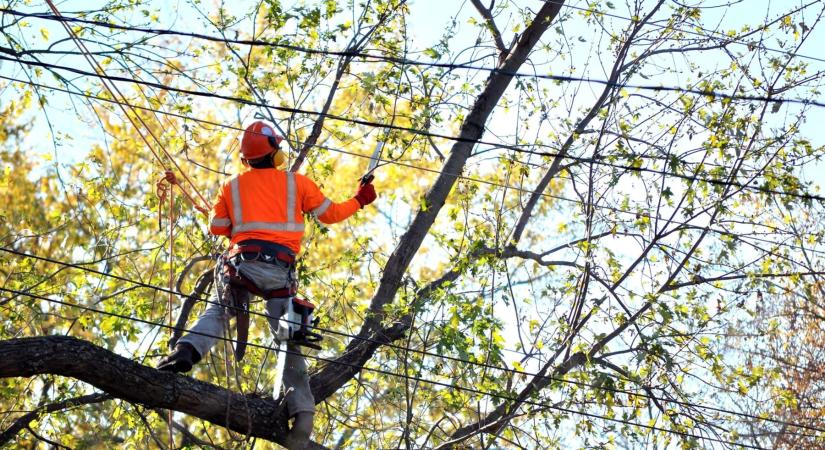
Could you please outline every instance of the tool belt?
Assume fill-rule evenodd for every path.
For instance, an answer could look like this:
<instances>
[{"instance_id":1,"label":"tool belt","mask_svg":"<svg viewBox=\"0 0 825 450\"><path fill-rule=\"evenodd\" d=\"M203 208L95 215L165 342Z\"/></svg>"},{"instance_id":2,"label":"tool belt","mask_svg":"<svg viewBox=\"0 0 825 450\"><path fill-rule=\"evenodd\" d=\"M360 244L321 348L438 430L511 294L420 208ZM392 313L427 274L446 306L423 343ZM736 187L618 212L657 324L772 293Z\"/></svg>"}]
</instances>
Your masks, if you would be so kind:
<instances>
[{"instance_id":1,"label":"tool belt","mask_svg":"<svg viewBox=\"0 0 825 450\"><path fill-rule=\"evenodd\" d=\"M229 249L220 259L219 263L223 284L230 292L222 292L219 298L229 314L236 317L237 340L235 350L236 360L240 361L244 357L249 331L249 296L244 291L268 300L275 298L292 298L286 312L287 320L281 319L279 328L287 328L286 332L279 332L278 335L285 334L282 338L296 344L321 349L317 343L322 337L308 329L317 319L313 320L314 305L308 301L296 298L297 284L290 274L286 287L272 290L263 290L237 269L241 262L259 261L276 265L278 261L287 265L285 269L291 274L294 270L295 262L295 254L285 247L265 241L244 241Z\"/></svg>"},{"instance_id":2,"label":"tool belt","mask_svg":"<svg viewBox=\"0 0 825 450\"><path fill-rule=\"evenodd\" d=\"M294 254L288 251L279 250L278 247L286 248L277 244L261 245L246 245L242 244L230 248L224 256L222 271L225 284L236 287L244 288L254 295L267 299L288 297L296 295L297 287L295 280L289 280L289 285L283 288L271 290L263 290L259 288L250 280L241 274L237 269L240 262L253 261L259 261L267 263L273 263L280 260L289 266L284 270L294 271L295 259ZM237 305L225 305L231 308Z\"/></svg>"}]
</instances>

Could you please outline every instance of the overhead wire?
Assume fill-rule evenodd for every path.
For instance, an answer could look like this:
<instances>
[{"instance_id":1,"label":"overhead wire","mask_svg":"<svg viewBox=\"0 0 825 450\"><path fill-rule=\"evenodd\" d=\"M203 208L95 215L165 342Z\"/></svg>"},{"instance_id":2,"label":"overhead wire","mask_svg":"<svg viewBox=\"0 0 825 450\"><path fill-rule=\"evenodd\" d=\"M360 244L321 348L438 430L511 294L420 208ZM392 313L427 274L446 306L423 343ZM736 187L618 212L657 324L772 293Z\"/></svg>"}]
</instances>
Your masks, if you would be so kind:
<instances>
[{"instance_id":1,"label":"overhead wire","mask_svg":"<svg viewBox=\"0 0 825 450\"><path fill-rule=\"evenodd\" d=\"M581 200L573 199L550 193L534 191L523 187L456 174L395 160L379 159L380 162L436 174L447 174L468 181L530 194L535 194L547 198L578 204L582 204ZM662 220L680 226L690 226L689 222L667 219L654 214L650 214L643 211L634 211L608 205L599 205L599 210L606 210L621 214L628 214L653 220ZM135 108L153 111L163 114L197 122L239 131L244 131L242 128L172 112L163 111L142 106L131 105ZM81 96L106 102L117 103L114 100L89 94L7 77L0 75L0 79L4 79L33 85L53 90ZM317 144L316 147L326 150L369 160L370 156L338 148ZM808 195L805 199L821 201L819 196ZM781 243L780 245L790 248L800 248L794 244ZM751 238L773 244L778 244L773 241L768 241L761 239ZM730 234L725 231L711 230L721 234ZM744 187L747 185L729 184L738 187ZM782 190L772 193L781 194ZM701 176L696 179L702 181ZM757 190L761 188L752 187ZM814 251L818 253L824 252Z\"/></svg>"},{"instance_id":2,"label":"overhead wire","mask_svg":"<svg viewBox=\"0 0 825 450\"><path fill-rule=\"evenodd\" d=\"M765 97L760 98L751 96L736 96L736 99L747 100L756 100L776 102L801 103L806 104L810 104L816 106L825 106L825 105L821 104L817 104L817 102L811 102L806 100L800 101L795 101L795 99L776 99ZM719 96L725 98L732 98L724 96L727 94L713 93L707 91L691 90L682 90L683 92L700 94L703 95L712 95ZM567 81L581 81L598 82L598 80L579 79L575 79L567 77L562 77L567 79ZM659 90L670 90L667 88L659 87L655 87L652 89ZM644 87L641 87L629 85L624 85L627 87L637 87L644 90ZM70 306L81 307L80 305L72 305L67 303L63 303ZM709 439L704 437L698 436L698 438L703 439ZM630 169L630 167L622 167L620 168ZM660 400L666 401L670 401L672 400L662 399ZM445 136L436 136L438 137L449 138ZM29 295L31 294L23 293L23 295ZM678 176L678 174L670 174L673 175ZM482 180L474 180L477 181L484 181ZM712 179L708 181L713 182ZM160 324L154 324L158 325L164 326ZM572 412L577 413L576 410ZM534 77L536 75L530 75ZM689 178L695 178L694 176ZM822 200L821 198L816 200ZM787 194L792 194L790 193L784 193ZM638 394L632 394L635 395L640 395ZM661 430L664 431L669 431L667 430ZM512 75L517 75L516 73ZM498 143L494 145L499 145ZM643 425L637 424L639 426ZM797 424L793 426L798 426ZM526 76L527 74L523 74ZM128 112L126 115L128 116Z\"/></svg>"},{"instance_id":3,"label":"overhead wire","mask_svg":"<svg viewBox=\"0 0 825 450\"><path fill-rule=\"evenodd\" d=\"M579 162L596 164L634 172L645 172L694 181L700 181L719 186L733 186L749 190L821 202L825 202L825 196L815 194L786 191L723 180L676 173L663 170L609 162L601 159L590 158L552 152L545 152L525 149L524 147L534 147L533 143L521 146L492 142L479 139L464 138L421 130L416 128L381 123L367 120L355 119L317 111L270 105L247 99L174 87L154 82L137 80L109 75L102 75L60 65L10 58L0 55L0 60L8 60L36 66L69 71L85 76L102 77L130 83L149 85L161 89L191 95L216 98L252 106L265 107L297 114L316 115L330 119L363 126L401 131L423 136L461 142L486 145L500 149L509 150L519 153L547 157L561 157ZM108 102L112 100L88 94L12 78L0 75L0 78L69 93ZM133 107L198 121L228 128L237 128L222 124L201 120L189 116L138 106ZM627 157L639 157L643 155L628 154Z\"/></svg>"},{"instance_id":4,"label":"overhead wire","mask_svg":"<svg viewBox=\"0 0 825 450\"><path fill-rule=\"evenodd\" d=\"M352 57L367 61L390 62L399 64L450 69L462 69L498 73L520 77L536 78L535 73L505 71L495 68L464 63L440 63L436 61L422 61L401 57L373 54L360 51L318 49L260 39L233 39L186 31L124 25L97 20L63 16L59 17L42 13L28 13L8 8L0 8L1 12L21 17L34 18L53 21L63 20L92 26L164 36L188 37L217 43L267 47L282 49L308 54L336 57ZM794 57L824 62L825 59L786 50L770 48L757 42L744 42L739 38L699 27L704 31L730 43L782 54ZM548 3L560 4L562 7L602 15L636 23L635 19L599 10L594 10L551 0L547 0ZM650 21L649 26L660 29L678 31L704 38L711 37L697 31L658 24ZM797 8L786 15L798 12L819 2L814 1ZM780 19L776 19L768 23L775 22Z\"/></svg>"},{"instance_id":5,"label":"overhead wire","mask_svg":"<svg viewBox=\"0 0 825 450\"><path fill-rule=\"evenodd\" d=\"M314 325L308 327L323 333L332 334L356 340L378 344L401 351L416 353L425 356L467 364L477 367L501 371L515 375L532 377L610 392L641 397L656 401L676 404L687 407L702 409L749 419L767 421L778 424L803 428L819 432L825 432L825 428L819 428L776 419L763 417L716 407L674 399L659 397L650 394L630 391L622 389L540 374L518 369L498 366L493 364L459 358L439 353L435 353L377 340ZM129 283L137 286L169 294L182 295L186 294L162 287L87 267L81 264L73 263L28 253L5 247L0 247L0 251L24 257L72 268ZM273 319L268 314L250 310L249 314L269 319ZM205 303L217 305L221 303L202 297L193 297Z\"/></svg>"},{"instance_id":6,"label":"overhead wire","mask_svg":"<svg viewBox=\"0 0 825 450\"><path fill-rule=\"evenodd\" d=\"M709 179L643 167L610 163L606 163L602 161L594 162L592 158L584 158L565 155L567 158L584 162L592 162L631 171L655 173L695 181L703 181L717 185L727 185L741 187L746 189L819 201L825 201L825 197L817 195L783 191L768 188L752 186L730 181ZM517 146L505 145L475 140L457 138L450 136L427 132L406 127L402 127L403 131L407 131L412 133L458 141L469 141L476 143L489 145L524 153L550 157L558 155L551 152L540 152L524 149ZM322 116L337 120L349 121L363 125L382 127L386 129L398 129L391 124L369 123L326 114ZM121 81L125 81L139 85L148 84L161 89L180 91L180 89L160 84L116 77ZM249 103L243 99L185 90L187 94L196 95L218 96L228 100ZM317 112L290 109L291 114L298 113L323 115ZM23 13L16 11L10 10L12 14L20 14L33 17L41 17L40 15ZM78 20L93 23L105 27L105 22ZM717 95L718 93L704 90L700 92L710 95ZM53 67L71 71L71 68L52 65ZM62 16L50 18L56 20L68 19ZM32 63L18 58L17 62L26 63ZM87 74L88 75L100 77L100 74ZM255 104L261 106L269 107L269 105ZM284 109L281 107L274 107L274 109ZM627 156L640 156L631 154ZM750 97L740 97L744 99Z\"/></svg>"},{"instance_id":7,"label":"overhead wire","mask_svg":"<svg viewBox=\"0 0 825 450\"><path fill-rule=\"evenodd\" d=\"M517 402L550 409L565 413L618 423L630 426L636 426L654 431L679 435L685 437L738 446L746 448L761 449L762 447L714 438L676 430L595 414L528 399L521 399L515 396L463 386L456 383L447 383L416 376L355 364L326 357L287 350L287 353L304 357L331 364L346 366L358 370L363 370L389 376L471 393L482 396ZM178 329L174 326L78 304L55 299L45 296L0 286L0 291L75 308L86 311L163 328ZM190 333L232 343L238 343L235 339L184 329ZM275 352L275 348L267 345L250 342L248 346L254 347ZM804 437L818 437L805 434Z\"/></svg>"},{"instance_id":8,"label":"overhead wire","mask_svg":"<svg viewBox=\"0 0 825 450\"><path fill-rule=\"evenodd\" d=\"M733 36L717 31L698 26L695 28L707 33L712 34L731 43L755 49L759 49L771 52L780 53L795 58L807 59L820 62L825 62L824 58L817 57L787 50L768 47L756 41L752 42L744 42L741 37ZM632 18L600 10L591 9L560 2L557 0L545 0L546 2L554 4L560 4L564 7L585 12L596 14L631 22L636 22L639 20ZM648 22L647 25L664 30L671 30L706 38L710 37L698 31L665 25L661 25L655 22ZM820 0L814 0L782 15L782 17L788 16L796 13L813 5L821 3ZM782 19L780 17L759 26L759 28L763 28Z\"/></svg>"},{"instance_id":9,"label":"overhead wire","mask_svg":"<svg viewBox=\"0 0 825 450\"><path fill-rule=\"evenodd\" d=\"M547 198L578 204L582 204L581 200L573 199L551 193L539 192L518 186L475 178L459 174L452 174L442 171L395 160L378 159L383 163L392 164L426 172L437 174L445 173L467 181L512 190L529 194L535 194ZM663 221L680 226L690 226L689 221L672 220L642 211L634 211L608 205L599 205L599 209L610 211L621 214L627 214L650 219ZM133 106L134 108L149 110L172 116L197 122L239 131L245 131L238 127L176 113L158 110L142 106ZM45 88L108 102L116 102L110 99L89 94L10 78L0 75L0 79L5 79L39 86ZM316 143L316 147L326 150L360 158L368 159L372 157L362 154ZM751 236L750 239L796 249L800 247L793 244L777 242ZM714 233L725 234L730 234L726 231L711 229ZM812 250L817 253L825 254L823 251Z\"/></svg>"}]
</instances>

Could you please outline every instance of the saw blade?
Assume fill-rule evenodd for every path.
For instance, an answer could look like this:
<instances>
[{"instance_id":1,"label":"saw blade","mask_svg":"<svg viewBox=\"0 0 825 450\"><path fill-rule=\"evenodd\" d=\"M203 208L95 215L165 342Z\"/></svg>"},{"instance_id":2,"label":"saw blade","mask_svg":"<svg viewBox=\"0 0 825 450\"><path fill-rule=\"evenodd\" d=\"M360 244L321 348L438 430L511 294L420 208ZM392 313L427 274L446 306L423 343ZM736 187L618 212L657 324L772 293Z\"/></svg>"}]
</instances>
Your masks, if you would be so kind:
<instances>
[{"instance_id":1,"label":"saw blade","mask_svg":"<svg viewBox=\"0 0 825 450\"><path fill-rule=\"evenodd\" d=\"M370 161L367 172L367 175L373 172L377 166L380 159L382 149L384 145L384 142L377 142L376 147L373 153L370 158Z\"/></svg>"},{"instance_id":2,"label":"saw blade","mask_svg":"<svg viewBox=\"0 0 825 450\"><path fill-rule=\"evenodd\" d=\"M279 398L283 380L283 374L284 374L287 346L286 341L279 341L278 351L276 357L277 357L273 390L273 399L276 400Z\"/></svg>"}]
</instances>

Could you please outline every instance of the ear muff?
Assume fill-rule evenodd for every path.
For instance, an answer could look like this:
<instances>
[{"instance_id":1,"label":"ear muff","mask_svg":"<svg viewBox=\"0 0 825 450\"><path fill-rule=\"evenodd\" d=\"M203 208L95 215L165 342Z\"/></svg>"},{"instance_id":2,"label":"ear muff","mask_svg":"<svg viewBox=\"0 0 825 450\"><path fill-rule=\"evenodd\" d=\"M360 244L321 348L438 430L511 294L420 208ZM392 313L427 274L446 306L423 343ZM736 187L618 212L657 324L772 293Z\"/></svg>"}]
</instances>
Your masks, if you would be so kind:
<instances>
[{"instance_id":1,"label":"ear muff","mask_svg":"<svg viewBox=\"0 0 825 450\"><path fill-rule=\"evenodd\" d=\"M273 164L275 168L282 166L286 161L285 153L280 147L277 139L273 136L267 136L267 139L270 145L275 151L272 156L273 160Z\"/></svg>"},{"instance_id":2,"label":"ear muff","mask_svg":"<svg viewBox=\"0 0 825 450\"><path fill-rule=\"evenodd\" d=\"M275 168L279 168L280 167L286 163L286 158L285 153L283 150L279 149L273 154L273 164Z\"/></svg>"}]
</instances>

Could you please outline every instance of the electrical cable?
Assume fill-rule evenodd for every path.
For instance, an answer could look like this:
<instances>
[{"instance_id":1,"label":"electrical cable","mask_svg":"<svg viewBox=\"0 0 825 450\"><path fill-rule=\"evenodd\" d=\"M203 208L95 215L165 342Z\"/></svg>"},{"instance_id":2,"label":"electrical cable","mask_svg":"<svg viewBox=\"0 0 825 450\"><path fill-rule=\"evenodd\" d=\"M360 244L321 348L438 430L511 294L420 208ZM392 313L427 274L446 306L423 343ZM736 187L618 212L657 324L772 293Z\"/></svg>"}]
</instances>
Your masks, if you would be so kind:
<instances>
[{"instance_id":1,"label":"electrical cable","mask_svg":"<svg viewBox=\"0 0 825 450\"><path fill-rule=\"evenodd\" d=\"M383 162L437 174L445 174L469 181L531 194L536 194L544 197L578 204L582 204L580 200L572 199L557 195L539 192L511 185L450 173L393 160L382 160ZM688 226L689 222L674 221L640 211L633 211L600 204L599 209L607 210L622 214L630 214L655 220L667 221L680 226ZM135 108L149 110L172 116L236 130L243 131L241 128L175 113L167 112L139 106L134 106ZM84 93L80 93L68 90L11 78L0 76L0 78L33 85L108 102L118 103L110 99L99 97ZM318 148L362 158L371 158L368 156L332 147L316 144ZM797 194L805 199L821 201L821 197L809 194ZM800 248L791 244L780 244L790 248ZM730 183L727 185L746 187L737 183ZM724 231L712 230L717 233L728 234ZM776 244L775 242L756 239L769 243ZM784 192L775 191L776 195ZM761 189L754 187L753 189Z\"/></svg>"},{"instance_id":2,"label":"electrical cable","mask_svg":"<svg viewBox=\"0 0 825 450\"><path fill-rule=\"evenodd\" d=\"M519 187L453 174L459 178L469 181L533 194L538 192ZM623 214L631 214L653 220L668 220L658 216L636 211L632 211L610 206L600 205L599 208ZM109 102L115 102L110 99L93 96L89 94L75 92L63 89L0 76L0 78L21 82L73 94ZM241 128L174 113L155 110L160 113L217 126L243 131ZM445 172L392 160L380 160L386 163L398 165L409 168L439 174ZM370 156L322 145L316 145L317 147L331 151L366 159ZM544 197L581 205L582 201L546 193L539 193ZM800 247L792 244L782 243L781 245L789 248L800 249ZM690 225L686 222L669 221L674 224L684 226ZM710 229L718 234L730 234L725 231ZM776 242L753 238L754 239L773 244L777 244ZM151 109L141 106L134 106L138 109ZM825 254L825 252L808 249L813 252Z\"/></svg>"},{"instance_id":3,"label":"electrical cable","mask_svg":"<svg viewBox=\"0 0 825 450\"><path fill-rule=\"evenodd\" d=\"M503 188L530 194L536 194L546 198L569 202L575 204L582 204L582 201L548 193L540 192L512 185L485 180L428 168L394 160L378 159L384 163L391 164L436 174L448 174L467 181ZM688 226L689 223L676 220L670 220L665 218L639 211L633 211L606 205L600 205L598 209L611 211L621 214L627 214L659 221L664 221L681 226ZM238 127L175 113L162 111L140 106L135 106L133 108L149 110L176 117L225 128L240 131L245 131ZM107 102L116 103L114 100L69 90L22 80L18 80L0 75L0 78L32 85ZM316 147L330 151L370 160L371 156L319 144L315 144ZM810 194L803 198L810 200L820 200L817 196ZM790 248L798 249L801 247L791 244L784 243L780 245ZM711 229L716 233L724 234L728 232ZM776 242L753 238L765 242L776 244ZM739 183L731 183L730 186L739 186ZM777 195L783 191L775 191ZM600 161L594 161L597 165ZM746 184L739 187L747 187ZM813 250L817 253L825 253ZM752 187L757 190L761 188ZM701 177L696 178L701 181Z\"/></svg>"},{"instance_id":4,"label":"electrical cable","mask_svg":"<svg viewBox=\"0 0 825 450\"><path fill-rule=\"evenodd\" d=\"M337 120L366 126L386 129L390 128L423 136L439 138L459 142L466 142L486 145L519 153L548 157L562 157L579 162L596 164L639 173L643 172L678 178L691 181L700 181L719 186L732 186L762 193L780 195L825 203L825 196L808 193L784 191L717 179L675 173L662 170L608 162L601 159L589 158L551 152L540 152L516 146L480 140L469 139L434 133L414 128L390 125L332 115L315 111L295 110L302 114L313 114ZM293 109L284 107L275 107L240 98L196 91L189 91L158 84L160 89L182 91L194 95L210 97L219 97L229 101L279 109ZM0 75L0 79L4 79L89 98L112 103L121 103L119 101L70 90L13 78ZM131 107L195 121L240 131L245 130L233 126L200 119L194 117L125 103ZM529 193L533 191L472 178L462 177L468 180L495 185ZM116 77L123 81L140 84L155 83ZM360 157L369 158L367 156L340 150L332 150ZM383 162L409 166L411 165L392 160L380 160ZM65 66L48 65L60 69L82 72ZM101 77L97 74L84 72L85 75ZM17 59L21 63L29 65L29 61ZM418 167L418 169L443 173L429 169ZM331 149L320 144L315 147ZM10 59L0 55L0 59Z\"/></svg>"},{"instance_id":5,"label":"electrical cable","mask_svg":"<svg viewBox=\"0 0 825 450\"><path fill-rule=\"evenodd\" d=\"M557 195L539 192L511 185L446 172L419 166L394 160L387 160L381 159L382 163L387 163L436 174L445 174L469 181L531 194L535 194L545 197L581 205L581 200L572 199ZM0 78L71 94L112 103L119 103L110 99L60 88L7 77L0 75ZM141 106L131 105L135 108L152 111L171 116L235 130L244 131L241 128L171 112L167 112ZM665 220L667 219L639 211L633 211L600 204L599 208L623 214L630 214L655 220ZM369 156L332 147L316 144L316 147L335 152L361 158L369 159ZM794 194L804 199L822 201L822 197L811 194ZM782 191L768 191L762 192L778 194L795 195ZM667 220L673 224L687 226L688 222L673 221ZM741 187L749 187L738 183L725 183L725 185ZM711 182L718 180L706 179L697 176L696 180ZM790 248L797 248L799 247L789 244L781 244ZM762 188L751 187L755 190L762 190ZM581 158L586 162L589 158ZM577 157L568 156L573 160ZM592 162L599 164L600 160ZM725 232L715 231L724 234ZM776 242L765 241L771 243Z\"/></svg>"},{"instance_id":6,"label":"electrical cable","mask_svg":"<svg viewBox=\"0 0 825 450\"><path fill-rule=\"evenodd\" d=\"M759 49L772 52L784 54L791 57L806 59L825 63L825 59L813 56L765 46L756 42L743 42L741 38L731 36L721 32L697 26L695 28L710 34L714 34L718 37L737 45L747 46L749 49ZM632 22L637 22L636 19L612 13L580 7L564 3L560 3L567 8L606 16ZM648 22L647 25L664 30L672 30L705 38L709 37L692 29L677 28L659 24L654 22ZM781 15L783 17L790 16L810 6L821 3L821 0L816 0L800 6L794 10ZM764 28L782 19L781 17L761 25L758 28ZM546 2L554 4L561 4L556 0L545 0Z\"/></svg>"},{"instance_id":7,"label":"electrical cable","mask_svg":"<svg viewBox=\"0 0 825 450\"><path fill-rule=\"evenodd\" d=\"M806 105L820 107L825 107L825 102L810 99L773 97L769 96L732 94L711 90L687 88L675 86L650 85L614 82L605 80L583 77L557 75L523 74L496 69L491 69L492 73L514 76L518 75L561 82L582 82L607 86L613 88L646 90L658 92L672 92L733 100L738 101L748 101L780 104L784 103ZM294 110L290 108L266 105L270 108L290 112L300 112L312 114L312 112ZM155 87L159 87L156 82L131 80L131 82L149 85ZM261 106L257 102L250 100L244 100L246 104ZM130 80L120 78L116 76L111 76L113 80L130 82ZM41 65L46 63L27 61L26 64ZM192 94L192 91L187 92L178 88L170 88L178 91ZM63 68L80 74L82 72L69 68ZM223 99L227 97L217 94L212 95ZM326 116L338 120L342 120L333 115ZM398 64L410 63L399 59ZM455 66L451 64L442 64L448 66ZM6 57L1 58L12 61ZM14 52L17 57L18 52Z\"/></svg>"},{"instance_id":8,"label":"electrical cable","mask_svg":"<svg viewBox=\"0 0 825 450\"><path fill-rule=\"evenodd\" d=\"M514 396L432 380L426 378L393 372L388 370L363 366L357 364L340 361L325 357L287 350L287 353L333 364L350 367L357 370L364 370L384 375L467 392L482 396L511 401L518 401L522 403L558 411L564 413L588 417L647 429L697 439L755 449L762 449L762 447L698 435L620 419L585 412L527 399L519 399L518 396ZM81 309L85 311L110 316L154 326L176 330L174 326L103 310L22 291L0 287L0 291L67 306ZM237 343L235 339L203 333L187 329L180 330L218 340ZM274 351L277 350L270 346L254 343L247 343L248 346ZM812 435L803 435L807 437L817 437Z\"/></svg>"},{"instance_id":9,"label":"electrical cable","mask_svg":"<svg viewBox=\"0 0 825 450\"><path fill-rule=\"evenodd\" d=\"M815 102L810 102L806 100L798 101L795 99L772 99L768 97L763 97L761 101L779 102L798 103L811 104L817 106L825 106L825 105L819 104ZM691 90L681 90L685 92L706 95L714 95L719 96L723 98L735 98L730 96L725 96L728 94L712 93L707 91ZM760 100L760 98L749 96L737 96L736 99L747 100ZM628 166L617 166L628 170L639 169ZM599 82L599 80L579 79L577 81ZM670 90L669 88L653 87L653 89L658 90ZM78 305L74 305L57 301L57 302L65 304L69 306L73 306L83 308L82 306ZM629 85L624 85L627 87L636 87L642 89L645 87L641 87ZM719 180L704 180L712 183ZM20 294L31 296L32 295L24 292ZM531 76L535 77L535 75L523 74L523 76ZM697 179L694 177L689 177L685 176L686 178L691 179ZM658 399L664 401L673 401L675 400ZM673 176L680 176L677 174L668 173ZM508 370L502 368L492 367L501 370ZM733 183L723 183L729 185L736 185ZM704 439L710 439L699 436L697 438ZM572 78L567 81L574 81L577 80ZM786 195L794 195L791 193L783 193ZM594 416L604 419L608 419L603 417L599 416ZM822 197L815 199L822 201ZM20 62L29 63L29 62L19 60ZM642 426L644 425L638 424L634 424L637 426ZM800 426L795 424L788 424L794 426ZM739 186L744 187L751 188L750 186ZM512 74L511 75L517 76L520 74ZM443 136L437 136L439 137L450 138ZM541 153L530 152L535 154L539 154ZM56 300L46 299L50 301L54 301ZM667 432L670 430L660 430ZM703 407L705 406L698 405L698 407ZM575 159L571 157L565 156L572 159ZM83 268L84 270L88 270L87 268ZM102 311L98 311L98 312L106 313ZM572 411L573 413L577 413L576 411ZM641 395L639 394L631 394L634 395ZM154 324L158 325L164 326L160 324ZM469 362L468 360L463 362ZM426 380L420 380L426 382ZM722 442L721 440L716 442ZM480 144L481 142L476 141ZM780 193L778 192L772 192L775 193ZM567 76L563 78L568 78ZM479 179L475 181L480 181ZM7 291L7 289L2 289ZM168 328L173 328L172 326ZM697 406L696 404L692 406ZM675 90L676 88L672 88ZM118 103L117 101L114 102ZM163 113L162 111L159 112Z\"/></svg>"},{"instance_id":10,"label":"electrical cable","mask_svg":"<svg viewBox=\"0 0 825 450\"><path fill-rule=\"evenodd\" d=\"M505 74L517 77L536 77L535 73L510 72L488 67L464 63L441 63L434 61L420 61L407 58L373 54L357 51L340 51L325 49L317 49L259 39L230 39L198 33L169 29L163 29L125 25L76 17L57 16L44 13L28 13L8 8L0 8L0 12L17 16L53 21L64 21L124 31L131 31L162 36L188 37L217 43L276 48L308 54L335 57L350 57L375 62L388 62L397 64L450 69L463 69ZM824 62L825 59L786 50L770 48L755 42L742 42L742 39L699 27L703 31L714 34L718 37L734 44L746 46L750 48L785 54L794 57ZM548 3L560 4L566 8L588 12L632 22L637 21L632 18L602 11L592 11L588 9L551 0L547 0ZM705 38L710 37L697 31L671 27L650 22L649 26L660 29L677 31ZM815 1L797 8L784 16L800 11L819 2ZM775 23L778 19L768 23ZM760 28L767 26L762 24Z\"/></svg>"},{"instance_id":11,"label":"electrical cable","mask_svg":"<svg viewBox=\"0 0 825 450\"><path fill-rule=\"evenodd\" d=\"M356 340L378 344L402 351L407 351L425 356L457 362L483 368L502 371L513 375L526 376L615 393L636 396L662 402L676 404L687 407L703 409L749 419L767 421L779 424L808 429L819 432L825 432L825 428L820 428L769 418L757 416L716 407L693 403L680 400L658 397L645 393L635 392L551 376L545 376L527 371L502 367L487 363L472 361L437 353L415 349L400 345L363 337L317 326L309 325L308 327L321 332L349 338ZM76 269L122 281L159 292L180 295L184 294L158 286L89 268L81 265L23 252L0 246L0 251ZM250 310L249 314L265 318L269 320L274 318L265 313ZM221 303L202 297L193 297L208 304L219 304Z\"/></svg>"}]
</instances>

